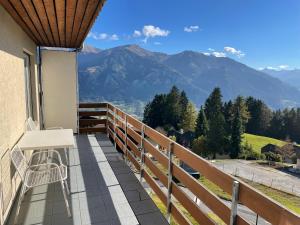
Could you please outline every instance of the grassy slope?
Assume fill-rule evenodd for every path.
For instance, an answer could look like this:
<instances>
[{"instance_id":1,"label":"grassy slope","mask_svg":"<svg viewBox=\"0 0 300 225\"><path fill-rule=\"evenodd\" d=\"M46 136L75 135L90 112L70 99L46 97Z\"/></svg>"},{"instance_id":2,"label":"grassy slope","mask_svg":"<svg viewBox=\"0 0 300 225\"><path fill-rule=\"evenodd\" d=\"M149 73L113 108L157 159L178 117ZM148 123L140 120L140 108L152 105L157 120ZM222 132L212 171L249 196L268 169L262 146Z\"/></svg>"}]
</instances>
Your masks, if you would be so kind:
<instances>
[{"instance_id":1,"label":"grassy slope","mask_svg":"<svg viewBox=\"0 0 300 225\"><path fill-rule=\"evenodd\" d=\"M243 143L249 142L247 143L253 146L254 151L255 151L260 153L262 147L268 144L272 144L276 145L280 147L286 144L286 142L276 139L262 136L250 134L245 133L243 136Z\"/></svg>"},{"instance_id":2,"label":"grassy slope","mask_svg":"<svg viewBox=\"0 0 300 225\"><path fill-rule=\"evenodd\" d=\"M265 194L274 200L280 203L292 211L299 214L300 216L300 197L295 196L278 190L256 183L244 180L251 186Z\"/></svg>"}]
</instances>

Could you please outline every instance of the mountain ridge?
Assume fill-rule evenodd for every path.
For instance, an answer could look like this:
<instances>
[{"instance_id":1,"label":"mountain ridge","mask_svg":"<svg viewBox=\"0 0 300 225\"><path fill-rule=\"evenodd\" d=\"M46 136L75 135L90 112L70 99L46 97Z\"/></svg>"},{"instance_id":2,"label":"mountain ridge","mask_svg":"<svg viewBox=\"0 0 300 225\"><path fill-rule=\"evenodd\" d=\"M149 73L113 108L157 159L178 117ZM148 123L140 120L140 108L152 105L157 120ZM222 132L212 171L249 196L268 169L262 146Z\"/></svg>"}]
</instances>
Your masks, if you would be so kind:
<instances>
[{"instance_id":1,"label":"mountain ridge","mask_svg":"<svg viewBox=\"0 0 300 225\"><path fill-rule=\"evenodd\" d=\"M138 100L148 102L156 93L165 93L174 85L184 90L193 102L198 106L202 104L214 87L219 86L221 89L225 100L232 99L238 95L251 96L264 100L267 104L273 108L282 108L288 106L300 106L300 91L293 87L263 72L254 69L244 64L238 62L230 58L222 57L208 56L200 52L187 50L176 54L169 54L149 51L137 45L125 45L109 49L101 50L97 53L91 53L79 54L79 82L80 96L81 100L92 99L114 101L133 101Z\"/></svg>"}]
</instances>

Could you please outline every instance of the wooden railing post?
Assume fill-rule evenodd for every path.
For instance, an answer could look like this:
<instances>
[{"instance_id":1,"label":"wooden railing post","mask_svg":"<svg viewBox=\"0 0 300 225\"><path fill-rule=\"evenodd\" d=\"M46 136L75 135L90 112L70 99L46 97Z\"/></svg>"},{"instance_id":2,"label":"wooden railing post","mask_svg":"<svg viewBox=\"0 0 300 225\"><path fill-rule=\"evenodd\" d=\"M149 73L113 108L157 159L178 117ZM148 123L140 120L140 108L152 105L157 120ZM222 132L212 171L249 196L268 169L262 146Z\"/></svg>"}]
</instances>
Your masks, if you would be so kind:
<instances>
[{"instance_id":1,"label":"wooden railing post","mask_svg":"<svg viewBox=\"0 0 300 225\"><path fill-rule=\"evenodd\" d=\"M125 162L127 165L128 156L127 141L127 114L125 114Z\"/></svg>"},{"instance_id":2,"label":"wooden railing post","mask_svg":"<svg viewBox=\"0 0 300 225\"><path fill-rule=\"evenodd\" d=\"M109 135L108 128L109 130L108 126L108 122L109 116L108 117L109 109L108 104L107 102L106 109L106 127L107 137L109 137Z\"/></svg>"},{"instance_id":3,"label":"wooden railing post","mask_svg":"<svg viewBox=\"0 0 300 225\"><path fill-rule=\"evenodd\" d=\"M237 211L238 202L239 188L239 183L238 181L234 181L233 183L232 198L231 210L230 219L230 225L236 225Z\"/></svg>"},{"instance_id":4,"label":"wooden railing post","mask_svg":"<svg viewBox=\"0 0 300 225\"><path fill-rule=\"evenodd\" d=\"M141 133L141 141L140 145L141 157L140 175L140 182L142 182L143 176L144 167L145 155L145 149L143 145L144 140L145 136L144 132L145 128L145 127L144 123L142 126Z\"/></svg>"},{"instance_id":5,"label":"wooden railing post","mask_svg":"<svg viewBox=\"0 0 300 225\"><path fill-rule=\"evenodd\" d=\"M114 109L113 108L114 119L114 145L115 149L117 149L116 138L116 109L113 105Z\"/></svg>"},{"instance_id":6,"label":"wooden railing post","mask_svg":"<svg viewBox=\"0 0 300 225\"><path fill-rule=\"evenodd\" d=\"M170 224L171 221L171 202L172 186L173 174L172 170L173 156L174 144L172 141L169 146L168 153L168 185L167 202L167 219Z\"/></svg>"}]
</instances>

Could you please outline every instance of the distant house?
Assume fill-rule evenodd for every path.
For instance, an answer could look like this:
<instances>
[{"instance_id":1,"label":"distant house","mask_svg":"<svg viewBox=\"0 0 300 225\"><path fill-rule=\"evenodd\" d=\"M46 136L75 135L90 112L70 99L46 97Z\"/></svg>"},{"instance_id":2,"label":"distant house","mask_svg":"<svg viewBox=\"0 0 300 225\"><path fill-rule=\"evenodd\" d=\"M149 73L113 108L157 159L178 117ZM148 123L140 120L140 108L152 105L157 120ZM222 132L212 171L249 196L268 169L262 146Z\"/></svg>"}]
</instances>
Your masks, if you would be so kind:
<instances>
[{"instance_id":1,"label":"distant house","mask_svg":"<svg viewBox=\"0 0 300 225\"><path fill-rule=\"evenodd\" d=\"M296 149L300 149L299 147L289 143L281 147L278 146L273 144L268 144L261 148L261 153L266 153L270 152L281 155L283 160L283 162L290 163L295 163L294 160L296 152Z\"/></svg>"},{"instance_id":2,"label":"distant house","mask_svg":"<svg viewBox=\"0 0 300 225\"><path fill-rule=\"evenodd\" d=\"M167 135L170 136L175 136L176 138L176 142L177 142L182 145L186 147L191 147L192 145L192 141L193 141L195 137L195 133L191 131L183 132L177 131L173 129L169 131Z\"/></svg>"},{"instance_id":3,"label":"distant house","mask_svg":"<svg viewBox=\"0 0 300 225\"><path fill-rule=\"evenodd\" d=\"M261 148L261 153L266 153L270 152L280 154L280 147L276 145L272 144L268 144L264 146Z\"/></svg>"}]
</instances>

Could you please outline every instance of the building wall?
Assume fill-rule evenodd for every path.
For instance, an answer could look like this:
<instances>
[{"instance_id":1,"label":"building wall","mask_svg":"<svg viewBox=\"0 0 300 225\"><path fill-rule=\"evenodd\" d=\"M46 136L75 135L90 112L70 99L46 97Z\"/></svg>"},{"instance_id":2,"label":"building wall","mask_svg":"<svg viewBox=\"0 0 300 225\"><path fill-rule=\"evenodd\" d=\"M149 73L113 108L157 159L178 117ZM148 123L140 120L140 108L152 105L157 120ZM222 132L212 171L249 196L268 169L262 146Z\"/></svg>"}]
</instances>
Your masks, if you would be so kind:
<instances>
[{"instance_id":1,"label":"building wall","mask_svg":"<svg viewBox=\"0 0 300 225\"><path fill-rule=\"evenodd\" d=\"M26 112L25 93L24 63L23 56L24 52L30 53L32 84L32 89L34 109L34 116L37 121L39 120L39 108L37 104L38 100L36 54L36 45L17 24L5 10L1 5L0 7L0 26L1 30L0 45L0 161L0 177L3 187L4 203L4 211L7 212L17 189L20 180L14 178L15 174L13 167L10 163L9 150L13 147L23 134L25 129Z\"/></svg>"},{"instance_id":2,"label":"building wall","mask_svg":"<svg viewBox=\"0 0 300 225\"><path fill-rule=\"evenodd\" d=\"M66 128L73 129L74 133L78 132L77 131L77 65L76 61L77 53L75 52L70 52L47 50L42 50L42 76L43 96L44 119L45 127L61 127Z\"/></svg>"}]
</instances>

